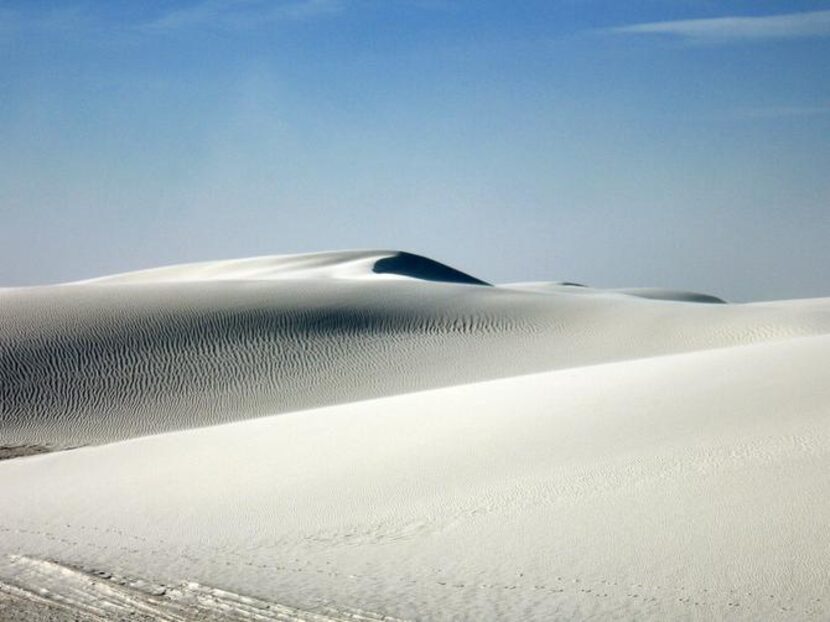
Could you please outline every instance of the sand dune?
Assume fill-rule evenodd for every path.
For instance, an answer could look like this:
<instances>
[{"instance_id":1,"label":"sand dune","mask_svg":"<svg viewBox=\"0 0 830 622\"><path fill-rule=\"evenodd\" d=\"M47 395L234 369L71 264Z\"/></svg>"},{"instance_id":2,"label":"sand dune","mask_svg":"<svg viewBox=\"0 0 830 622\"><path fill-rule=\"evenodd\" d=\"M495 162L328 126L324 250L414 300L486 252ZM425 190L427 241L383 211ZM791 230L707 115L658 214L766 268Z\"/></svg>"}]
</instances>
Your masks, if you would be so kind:
<instances>
[{"instance_id":1,"label":"sand dune","mask_svg":"<svg viewBox=\"0 0 830 622\"><path fill-rule=\"evenodd\" d=\"M81 281L76 284L150 283L198 281L317 279L410 278L423 280L482 285L487 283L444 264L425 257L401 251L339 251L291 255L266 256L232 260L191 263L119 274Z\"/></svg>"},{"instance_id":2,"label":"sand dune","mask_svg":"<svg viewBox=\"0 0 830 622\"><path fill-rule=\"evenodd\" d=\"M173 585L186 579L311 611L320 606L357 607L406 619L549 619L615 615L622 618L824 619L830 590L826 563L828 503L826 474L830 436L827 403L830 337L815 337L530 375L163 435L93 448L9 461L0 465L0 482L6 503L0 513L4 542L34 559L50 559ZM2 580L12 583L21 576L13 564Z\"/></svg>"},{"instance_id":3,"label":"sand dune","mask_svg":"<svg viewBox=\"0 0 830 622\"><path fill-rule=\"evenodd\" d=\"M530 282L509 284L505 286L512 289L542 293L563 293L578 294L615 293L655 300L719 304L726 304L725 300L714 295L688 291L659 288L623 288L599 290L580 284L568 282Z\"/></svg>"},{"instance_id":4,"label":"sand dune","mask_svg":"<svg viewBox=\"0 0 830 622\"><path fill-rule=\"evenodd\" d=\"M254 259L163 268L66 286L14 289L0 293L4 321L0 327L0 362L3 445L76 446L400 393L539 371L830 332L830 316L824 306L787 308L720 305L671 304L583 288L540 292L421 280L406 274L444 274L455 281L463 280L456 271L431 261L406 259L402 273L375 273L376 265L396 254L360 252Z\"/></svg>"},{"instance_id":5,"label":"sand dune","mask_svg":"<svg viewBox=\"0 0 830 622\"><path fill-rule=\"evenodd\" d=\"M514 284L497 287L418 256L379 251L264 258L169 267L66 285L0 290L0 446L11 448L94 446L0 461L0 613L27 611L40 618L117 619L471 620L634 619L827 619L829 592L830 509L830 299L721 305L703 295L662 291L607 291L562 284Z\"/></svg>"}]
</instances>

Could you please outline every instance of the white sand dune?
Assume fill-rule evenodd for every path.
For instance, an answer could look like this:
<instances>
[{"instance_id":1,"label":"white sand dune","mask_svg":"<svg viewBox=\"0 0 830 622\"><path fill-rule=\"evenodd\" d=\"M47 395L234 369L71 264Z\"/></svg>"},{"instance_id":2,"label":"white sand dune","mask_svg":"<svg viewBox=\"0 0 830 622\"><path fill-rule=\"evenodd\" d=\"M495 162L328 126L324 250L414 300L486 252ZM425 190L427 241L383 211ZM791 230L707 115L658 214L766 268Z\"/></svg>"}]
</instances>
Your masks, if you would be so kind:
<instances>
[{"instance_id":1,"label":"white sand dune","mask_svg":"<svg viewBox=\"0 0 830 622\"><path fill-rule=\"evenodd\" d=\"M326 405L539 371L830 332L830 317L825 306L792 306L784 310L769 306L672 304L582 288L540 292L472 285L480 281L429 260L395 253L354 252L208 263L145 271L68 286L13 289L0 293L3 321L0 325L0 363L3 445L77 446ZM378 262L389 261L398 272L376 273ZM428 281L442 276L455 282Z\"/></svg>"},{"instance_id":2,"label":"white sand dune","mask_svg":"<svg viewBox=\"0 0 830 622\"><path fill-rule=\"evenodd\" d=\"M269 256L176 265L96 278L75 283L76 284L153 283L168 282L248 280L362 279L369 278L375 280L382 278L394 279L413 278L422 280L487 285L483 281L426 257L400 251L334 251L306 254Z\"/></svg>"},{"instance_id":3,"label":"white sand dune","mask_svg":"<svg viewBox=\"0 0 830 622\"><path fill-rule=\"evenodd\" d=\"M255 259L148 271L71 285L0 291L0 446L116 443L0 461L0 611L46 611L92 619L274 619L550 620L555 619L826 619L830 614L830 476L830 299L735 305L676 295L646 296L563 285L491 286L416 256L382 252Z\"/></svg>"},{"instance_id":4,"label":"white sand dune","mask_svg":"<svg viewBox=\"0 0 830 622\"><path fill-rule=\"evenodd\" d=\"M710 294L661 288L624 288L599 290L575 283L563 282L529 282L509 284L503 286L523 291L532 291L540 293L564 293L577 294L616 293L648 299L668 301L723 304L727 301Z\"/></svg>"}]
</instances>

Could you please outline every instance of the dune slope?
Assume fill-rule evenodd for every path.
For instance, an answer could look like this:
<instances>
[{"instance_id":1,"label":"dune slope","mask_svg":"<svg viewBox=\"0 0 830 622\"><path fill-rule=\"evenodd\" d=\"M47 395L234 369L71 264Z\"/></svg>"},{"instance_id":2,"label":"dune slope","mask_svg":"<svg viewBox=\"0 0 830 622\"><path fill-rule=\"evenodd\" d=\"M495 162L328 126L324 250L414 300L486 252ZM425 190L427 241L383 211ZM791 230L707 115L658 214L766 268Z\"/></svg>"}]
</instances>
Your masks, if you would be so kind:
<instances>
[{"instance_id":1,"label":"dune slope","mask_svg":"<svg viewBox=\"0 0 830 622\"><path fill-rule=\"evenodd\" d=\"M0 463L2 552L14 554L0 570L0 582L22 582L56 597L69 593L79 602L107 603L83 577L100 573L146 578L171 589L181 583L213 586L307 612L366 610L400 619L535 620L603 618L638 619L825 619L830 595L827 468L830 457L830 336L806 338L549 372L361 402ZM71 567L88 569L80 578Z\"/></svg>"},{"instance_id":2,"label":"dune slope","mask_svg":"<svg viewBox=\"0 0 830 622\"><path fill-rule=\"evenodd\" d=\"M450 620L665 619L822 620L830 616L830 534L830 299L720 305L705 295L663 290L606 291L563 284L491 285L426 258L389 251L361 251L190 264L56 286L0 290L0 459L0 533L0 618L14 620Z\"/></svg>"},{"instance_id":3,"label":"dune slope","mask_svg":"<svg viewBox=\"0 0 830 622\"><path fill-rule=\"evenodd\" d=\"M798 306L704 305L652 300L582 288L541 292L474 285L478 280L430 260L388 252L355 252L264 258L169 267L63 286L12 289L0 292L0 417L3 446L60 448L90 444L313 407L532 372L830 332L830 313L825 305Z\"/></svg>"}]
</instances>

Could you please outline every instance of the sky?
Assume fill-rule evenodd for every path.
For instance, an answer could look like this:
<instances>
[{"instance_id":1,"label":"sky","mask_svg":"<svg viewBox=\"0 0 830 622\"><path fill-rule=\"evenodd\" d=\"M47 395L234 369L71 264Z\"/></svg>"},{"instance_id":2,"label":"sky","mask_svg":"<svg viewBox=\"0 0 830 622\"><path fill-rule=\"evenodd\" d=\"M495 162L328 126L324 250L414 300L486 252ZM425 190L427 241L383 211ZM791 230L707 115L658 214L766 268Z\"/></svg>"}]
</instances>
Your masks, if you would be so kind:
<instances>
[{"instance_id":1,"label":"sky","mask_svg":"<svg viewBox=\"0 0 830 622\"><path fill-rule=\"evenodd\" d=\"M492 282L569 280L601 287L656 286L707 292L738 301L830 295L830 1L710 0L379 0L0 1L0 287L53 283L181 262L342 249L398 249L423 254Z\"/></svg>"}]
</instances>

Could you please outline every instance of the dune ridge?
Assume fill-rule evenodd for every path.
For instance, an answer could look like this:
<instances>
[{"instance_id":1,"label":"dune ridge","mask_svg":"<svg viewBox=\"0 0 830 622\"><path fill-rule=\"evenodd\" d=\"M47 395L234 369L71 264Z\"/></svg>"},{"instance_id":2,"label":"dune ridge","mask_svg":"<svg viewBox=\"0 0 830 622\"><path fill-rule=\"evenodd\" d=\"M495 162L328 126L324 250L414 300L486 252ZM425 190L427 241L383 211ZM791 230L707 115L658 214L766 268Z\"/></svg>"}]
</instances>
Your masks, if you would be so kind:
<instances>
[{"instance_id":1,"label":"dune ridge","mask_svg":"<svg viewBox=\"0 0 830 622\"><path fill-rule=\"evenodd\" d=\"M79 281L71 284L109 284L244 280L350 279L406 278L423 280L483 285L487 283L451 267L426 257L402 251L367 250L363 251L335 251L301 254L264 256L229 260L209 261L175 265L117 274Z\"/></svg>"},{"instance_id":2,"label":"dune ridge","mask_svg":"<svg viewBox=\"0 0 830 622\"><path fill-rule=\"evenodd\" d=\"M671 303L573 287L543 293L506 287L471 287L471 281L447 283L376 272L377 262L401 256L381 251L254 259L163 268L62 286L16 289L2 293L3 322L0 326L0 397L3 444L70 447L393 394L554 369L830 332L830 316L822 306L780 308L748 305L706 305ZM408 267L428 265L434 278L437 262L403 256ZM436 270L454 280L461 274L443 267Z\"/></svg>"}]
</instances>

